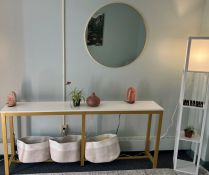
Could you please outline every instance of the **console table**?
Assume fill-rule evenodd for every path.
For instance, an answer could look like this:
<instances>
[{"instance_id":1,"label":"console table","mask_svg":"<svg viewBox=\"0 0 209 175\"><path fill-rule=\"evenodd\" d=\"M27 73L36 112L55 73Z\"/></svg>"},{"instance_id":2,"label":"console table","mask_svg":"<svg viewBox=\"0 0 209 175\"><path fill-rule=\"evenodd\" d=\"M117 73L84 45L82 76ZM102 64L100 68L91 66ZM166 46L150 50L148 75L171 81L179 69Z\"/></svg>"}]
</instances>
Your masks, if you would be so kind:
<instances>
[{"instance_id":1,"label":"console table","mask_svg":"<svg viewBox=\"0 0 209 175\"><path fill-rule=\"evenodd\" d=\"M13 116L27 116L50 115L82 115L82 126L81 133L82 137L81 142L81 166L84 166L84 161L86 161L84 157L85 153L85 115L102 114L148 114L147 134L146 139L145 152L144 156L124 157L120 157L117 159L134 159L149 158L153 164L153 168L157 168L157 163L159 147L160 138L161 130L163 115L163 108L153 101L137 101L133 104L129 104L123 101L102 101L98 107L91 107L84 103L81 103L81 106L73 108L70 107L70 102L18 102L15 107L8 107L6 104L1 111L2 129L3 140L4 152L5 174L9 175L9 168L12 162L18 163L19 161L15 159L14 139L13 132L14 134L13 127ZM150 134L151 128L152 114L159 114L158 120L158 124L156 138L154 157L149 153L149 146ZM12 157L8 158L7 138L6 123L6 116L9 117L10 134L11 146L11 156ZM45 162L52 162L52 160L48 160Z\"/></svg>"}]
</instances>

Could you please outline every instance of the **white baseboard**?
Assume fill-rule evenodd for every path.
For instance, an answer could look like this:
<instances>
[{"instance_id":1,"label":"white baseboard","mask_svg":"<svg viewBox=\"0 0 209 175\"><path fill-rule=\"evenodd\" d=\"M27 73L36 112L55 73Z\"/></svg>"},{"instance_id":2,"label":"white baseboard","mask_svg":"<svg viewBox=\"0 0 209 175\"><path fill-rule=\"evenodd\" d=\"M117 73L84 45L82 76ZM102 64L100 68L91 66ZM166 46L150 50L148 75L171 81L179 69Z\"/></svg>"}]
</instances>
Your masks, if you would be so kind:
<instances>
[{"instance_id":1,"label":"white baseboard","mask_svg":"<svg viewBox=\"0 0 209 175\"><path fill-rule=\"evenodd\" d=\"M144 151L145 149L146 136L131 136L127 137L118 137L121 150L122 151ZM166 136L161 139L160 144L159 150L174 150L174 148L175 136ZM155 146L155 141L156 137L155 136L151 136L150 139L150 144L149 151L154 150Z\"/></svg>"},{"instance_id":2,"label":"white baseboard","mask_svg":"<svg viewBox=\"0 0 209 175\"><path fill-rule=\"evenodd\" d=\"M4 152L3 149L4 151L3 146L3 140L4 139L0 138L0 155L3 155L4 153ZM8 146L8 154L11 154L11 148L10 143L10 139L8 139L8 143L9 141Z\"/></svg>"}]
</instances>

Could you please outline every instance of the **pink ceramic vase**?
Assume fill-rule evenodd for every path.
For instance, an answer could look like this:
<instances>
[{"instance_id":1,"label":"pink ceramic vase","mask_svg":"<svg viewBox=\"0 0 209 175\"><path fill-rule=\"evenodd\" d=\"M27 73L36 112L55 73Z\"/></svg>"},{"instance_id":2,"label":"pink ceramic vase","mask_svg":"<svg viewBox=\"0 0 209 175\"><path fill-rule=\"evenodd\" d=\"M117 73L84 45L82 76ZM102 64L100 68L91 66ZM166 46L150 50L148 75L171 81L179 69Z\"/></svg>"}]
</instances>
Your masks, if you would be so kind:
<instances>
[{"instance_id":1,"label":"pink ceramic vase","mask_svg":"<svg viewBox=\"0 0 209 175\"><path fill-rule=\"evenodd\" d=\"M16 97L16 93L13 91L9 92L9 93L7 97L7 105L11 107L16 105L17 100Z\"/></svg>"},{"instance_id":2,"label":"pink ceramic vase","mask_svg":"<svg viewBox=\"0 0 209 175\"><path fill-rule=\"evenodd\" d=\"M137 95L136 91L133 87L129 87L131 88L128 88L126 96L127 96L127 102L130 103L134 103L136 99Z\"/></svg>"},{"instance_id":3,"label":"pink ceramic vase","mask_svg":"<svg viewBox=\"0 0 209 175\"><path fill-rule=\"evenodd\" d=\"M100 103L100 99L96 96L94 92L93 92L91 96L88 97L86 101L89 106L95 107L99 105Z\"/></svg>"}]
</instances>

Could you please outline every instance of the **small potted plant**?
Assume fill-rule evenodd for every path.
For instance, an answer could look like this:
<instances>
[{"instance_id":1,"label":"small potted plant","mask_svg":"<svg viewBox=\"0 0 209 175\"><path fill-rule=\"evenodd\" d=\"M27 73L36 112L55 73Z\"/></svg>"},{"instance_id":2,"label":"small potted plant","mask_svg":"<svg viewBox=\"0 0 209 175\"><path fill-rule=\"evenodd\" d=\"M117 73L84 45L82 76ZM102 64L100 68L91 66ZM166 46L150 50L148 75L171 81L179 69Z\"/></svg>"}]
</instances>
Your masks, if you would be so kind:
<instances>
[{"instance_id":1,"label":"small potted plant","mask_svg":"<svg viewBox=\"0 0 209 175\"><path fill-rule=\"evenodd\" d=\"M187 129L184 129L185 133L185 137L191 138L193 134L194 135L195 134L194 129L194 127L190 125L185 128Z\"/></svg>"},{"instance_id":2,"label":"small potted plant","mask_svg":"<svg viewBox=\"0 0 209 175\"><path fill-rule=\"evenodd\" d=\"M74 107L79 106L80 106L80 102L83 97L84 103L85 101L84 95L85 95L82 88L82 90L78 90L77 91L76 86L74 90L70 87L72 90L69 95L70 96L71 94L72 98ZM69 85L72 83L68 81L66 84L67 85L71 86Z\"/></svg>"}]
</instances>

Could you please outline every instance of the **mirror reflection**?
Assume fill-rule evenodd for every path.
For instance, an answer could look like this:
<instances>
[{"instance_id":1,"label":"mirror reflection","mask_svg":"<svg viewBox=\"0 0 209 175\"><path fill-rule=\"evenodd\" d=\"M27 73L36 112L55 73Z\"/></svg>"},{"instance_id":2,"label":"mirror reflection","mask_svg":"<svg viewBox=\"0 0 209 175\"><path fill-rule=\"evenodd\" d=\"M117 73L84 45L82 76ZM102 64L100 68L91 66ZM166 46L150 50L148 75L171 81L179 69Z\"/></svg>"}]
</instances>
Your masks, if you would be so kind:
<instances>
[{"instance_id":1,"label":"mirror reflection","mask_svg":"<svg viewBox=\"0 0 209 175\"><path fill-rule=\"evenodd\" d=\"M140 54L142 52L146 42L146 28L145 23L142 17L139 12L138 12L133 8L127 5L123 4L112 4L105 6L97 11L90 19L86 29L86 44L90 54L97 62L105 66L112 67L119 67L124 66L134 61Z\"/></svg>"}]
</instances>

